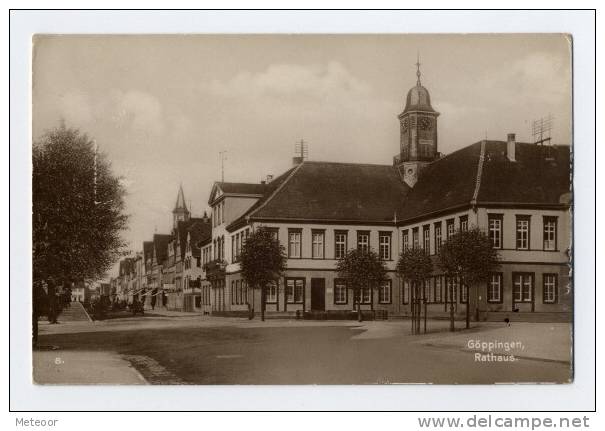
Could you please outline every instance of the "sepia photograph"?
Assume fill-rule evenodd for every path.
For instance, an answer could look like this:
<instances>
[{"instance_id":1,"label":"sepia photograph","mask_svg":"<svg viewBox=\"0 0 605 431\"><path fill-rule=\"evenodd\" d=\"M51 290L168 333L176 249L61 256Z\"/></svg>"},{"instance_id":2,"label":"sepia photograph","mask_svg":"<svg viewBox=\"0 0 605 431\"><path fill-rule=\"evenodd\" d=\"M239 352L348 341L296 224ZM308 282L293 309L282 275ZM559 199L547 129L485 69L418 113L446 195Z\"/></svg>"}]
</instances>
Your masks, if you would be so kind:
<instances>
[{"instance_id":1,"label":"sepia photograph","mask_svg":"<svg viewBox=\"0 0 605 431\"><path fill-rule=\"evenodd\" d=\"M569 385L574 382L573 182L572 35L561 33L424 34L37 34L31 37L32 382L36 385L389 385L402 384L475 385L538 383Z\"/></svg>"}]
</instances>

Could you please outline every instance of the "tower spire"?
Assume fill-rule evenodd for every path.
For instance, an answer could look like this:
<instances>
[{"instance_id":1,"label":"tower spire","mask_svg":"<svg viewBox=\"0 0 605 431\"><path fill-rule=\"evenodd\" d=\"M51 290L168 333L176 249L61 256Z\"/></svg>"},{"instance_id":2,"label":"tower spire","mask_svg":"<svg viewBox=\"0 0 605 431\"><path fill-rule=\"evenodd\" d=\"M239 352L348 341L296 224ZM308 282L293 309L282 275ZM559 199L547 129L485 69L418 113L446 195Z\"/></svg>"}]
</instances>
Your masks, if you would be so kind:
<instances>
[{"instance_id":1,"label":"tower spire","mask_svg":"<svg viewBox=\"0 0 605 431\"><path fill-rule=\"evenodd\" d=\"M421 65L420 60L419 51L417 51L417 61L415 65L416 65L417 69L416 75L417 77L417 86L421 86L421 82L420 77L421 77L420 66Z\"/></svg>"}]
</instances>

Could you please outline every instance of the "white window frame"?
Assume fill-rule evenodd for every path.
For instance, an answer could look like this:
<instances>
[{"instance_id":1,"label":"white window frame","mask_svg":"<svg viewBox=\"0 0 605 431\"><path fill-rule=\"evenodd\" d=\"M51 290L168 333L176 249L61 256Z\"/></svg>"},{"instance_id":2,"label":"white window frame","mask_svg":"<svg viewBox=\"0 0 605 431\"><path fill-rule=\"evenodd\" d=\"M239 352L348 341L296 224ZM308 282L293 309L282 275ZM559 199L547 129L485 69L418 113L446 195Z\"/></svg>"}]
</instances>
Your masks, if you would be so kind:
<instances>
[{"instance_id":1,"label":"white window frame","mask_svg":"<svg viewBox=\"0 0 605 431\"><path fill-rule=\"evenodd\" d=\"M288 258L301 258L302 250L301 251L302 241L302 231L288 231Z\"/></svg>"},{"instance_id":2,"label":"white window frame","mask_svg":"<svg viewBox=\"0 0 605 431\"><path fill-rule=\"evenodd\" d=\"M387 279L382 281L379 288L379 303L382 304L390 304L392 300L392 284L390 279Z\"/></svg>"},{"instance_id":3,"label":"white window frame","mask_svg":"<svg viewBox=\"0 0 605 431\"><path fill-rule=\"evenodd\" d=\"M558 297L557 293L558 285L557 274L551 273L544 273L543 276L543 302L549 304L553 304L557 303L557 297Z\"/></svg>"},{"instance_id":4,"label":"white window frame","mask_svg":"<svg viewBox=\"0 0 605 431\"><path fill-rule=\"evenodd\" d=\"M317 259L323 259L325 254L325 246L324 248L325 240L325 231L312 231L312 258Z\"/></svg>"},{"instance_id":5,"label":"white window frame","mask_svg":"<svg viewBox=\"0 0 605 431\"><path fill-rule=\"evenodd\" d=\"M502 303L502 274L498 273L492 273L488 282L487 291L487 302L492 303Z\"/></svg>"},{"instance_id":6,"label":"white window frame","mask_svg":"<svg viewBox=\"0 0 605 431\"><path fill-rule=\"evenodd\" d=\"M530 219L525 217L517 217L516 222L516 248L519 250L529 250L530 248L529 244L530 238Z\"/></svg>"},{"instance_id":7,"label":"white window frame","mask_svg":"<svg viewBox=\"0 0 605 431\"><path fill-rule=\"evenodd\" d=\"M347 232L339 232L338 230L335 234L335 259L339 259L345 256L347 252Z\"/></svg>"},{"instance_id":8,"label":"white window frame","mask_svg":"<svg viewBox=\"0 0 605 431\"><path fill-rule=\"evenodd\" d=\"M379 233L379 248L380 258L383 260L391 260L391 233Z\"/></svg>"},{"instance_id":9,"label":"white window frame","mask_svg":"<svg viewBox=\"0 0 605 431\"><path fill-rule=\"evenodd\" d=\"M555 251L557 247L557 217L545 216L543 219L543 250L548 251Z\"/></svg>"}]
</instances>

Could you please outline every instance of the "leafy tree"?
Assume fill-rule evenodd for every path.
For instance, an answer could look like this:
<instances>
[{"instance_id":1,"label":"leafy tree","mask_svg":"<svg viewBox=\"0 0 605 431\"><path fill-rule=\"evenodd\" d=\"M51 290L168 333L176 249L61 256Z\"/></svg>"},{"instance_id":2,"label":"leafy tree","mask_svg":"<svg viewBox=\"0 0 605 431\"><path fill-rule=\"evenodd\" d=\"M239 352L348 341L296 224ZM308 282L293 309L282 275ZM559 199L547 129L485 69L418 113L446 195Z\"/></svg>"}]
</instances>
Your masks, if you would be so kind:
<instances>
[{"instance_id":1,"label":"leafy tree","mask_svg":"<svg viewBox=\"0 0 605 431\"><path fill-rule=\"evenodd\" d=\"M492 247L491 239L479 228L475 227L465 231L457 231L443 243L439 252L439 265L446 275L456 277L467 287L466 324L466 328L470 328L470 301L471 295L470 288L474 286L476 294L477 284L487 281L491 272L499 267L499 256L497 250ZM453 330L453 302L450 308L451 327Z\"/></svg>"},{"instance_id":2,"label":"leafy tree","mask_svg":"<svg viewBox=\"0 0 605 431\"><path fill-rule=\"evenodd\" d=\"M418 248L409 248L400 254L397 266L397 271L401 278L409 282L412 288L412 299L411 303L413 304L412 316L414 332L418 332L420 327L420 289L424 284L425 280L429 278L433 270L433 265L430 256L426 253L424 249Z\"/></svg>"},{"instance_id":3,"label":"leafy tree","mask_svg":"<svg viewBox=\"0 0 605 431\"><path fill-rule=\"evenodd\" d=\"M241 250L240 259L242 275L248 286L261 291L261 320L265 319L266 288L269 283L276 282L285 271L287 266L287 259L284 248L270 231L261 227L253 232L246 240Z\"/></svg>"},{"instance_id":4,"label":"leafy tree","mask_svg":"<svg viewBox=\"0 0 605 431\"><path fill-rule=\"evenodd\" d=\"M386 279L386 267L384 261L380 259L377 253L372 250L352 249L339 259L336 266L336 270L341 278L345 279L349 287L353 290L354 304L358 312L358 320L362 321L362 316L360 304L362 289L369 289L373 297L373 289Z\"/></svg>"},{"instance_id":5,"label":"leafy tree","mask_svg":"<svg viewBox=\"0 0 605 431\"><path fill-rule=\"evenodd\" d=\"M33 147L32 199L33 203L32 228L33 252L33 282L45 282L52 279L58 286L72 281L85 279L92 280L102 278L124 251L125 244L120 235L127 225L127 217L124 213L124 191L119 178L112 173L111 166L105 155L96 153L92 140L78 130L61 126L45 134Z\"/></svg>"}]
</instances>

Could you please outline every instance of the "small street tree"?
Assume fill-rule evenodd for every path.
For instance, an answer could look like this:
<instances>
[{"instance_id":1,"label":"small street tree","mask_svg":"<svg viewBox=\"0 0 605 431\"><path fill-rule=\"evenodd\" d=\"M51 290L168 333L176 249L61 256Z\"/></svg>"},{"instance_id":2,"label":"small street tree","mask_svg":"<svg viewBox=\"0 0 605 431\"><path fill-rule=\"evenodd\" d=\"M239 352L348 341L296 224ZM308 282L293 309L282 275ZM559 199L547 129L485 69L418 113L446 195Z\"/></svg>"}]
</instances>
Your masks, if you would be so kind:
<instances>
[{"instance_id":1,"label":"small street tree","mask_svg":"<svg viewBox=\"0 0 605 431\"><path fill-rule=\"evenodd\" d=\"M409 282L411 287L412 321L412 326L413 332L418 333L420 329L421 299L420 291L424 285L425 280L429 278L433 270L433 265L430 256L426 253L424 249L418 248L409 248L400 254L397 266L397 272L402 279ZM425 305L425 320L426 318L426 303Z\"/></svg>"},{"instance_id":2,"label":"small street tree","mask_svg":"<svg viewBox=\"0 0 605 431\"><path fill-rule=\"evenodd\" d=\"M46 285L49 319L55 320L53 305L56 301L54 289L76 280L93 280L101 278L124 253L125 243L120 235L127 225L127 217L124 213L124 190L118 177L113 174L110 163L104 155L97 152L92 141L79 131L61 126L49 132L33 145L32 201L33 279L34 284ZM44 299L38 293L35 298L43 303ZM42 308L34 306L34 310Z\"/></svg>"},{"instance_id":3,"label":"small street tree","mask_svg":"<svg viewBox=\"0 0 605 431\"><path fill-rule=\"evenodd\" d=\"M348 251L345 255L338 260L336 267L339 277L345 279L348 285L353 291L354 305L357 309L358 315L358 320L362 321L362 315L360 301L363 289L370 289L370 298L373 298L373 289L379 285L379 283L386 279L386 267L384 261L380 259L377 253L372 250L353 249Z\"/></svg>"},{"instance_id":4,"label":"small street tree","mask_svg":"<svg viewBox=\"0 0 605 431\"><path fill-rule=\"evenodd\" d=\"M492 247L491 239L479 228L475 227L465 231L457 231L442 244L439 253L439 265L447 276L456 277L460 280L461 286L465 286L467 294L466 301L466 328L470 328L470 308L471 288L472 286L476 297L478 285L487 281L491 272L499 267L499 256L497 250ZM450 305L450 329L453 330L454 318L453 301ZM475 306L478 312L477 300Z\"/></svg>"},{"instance_id":5,"label":"small street tree","mask_svg":"<svg viewBox=\"0 0 605 431\"><path fill-rule=\"evenodd\" d=\"M261 227L253 232L246 240L242 248L240 256L240 260L242 275L247 284L254 289L259 289L261 293L261 320L265 321L266 288L268 284L277 282L286 269L287 265L287 259L284 248L274 236L272 232Z\"/></svg>"}]
</instances>

